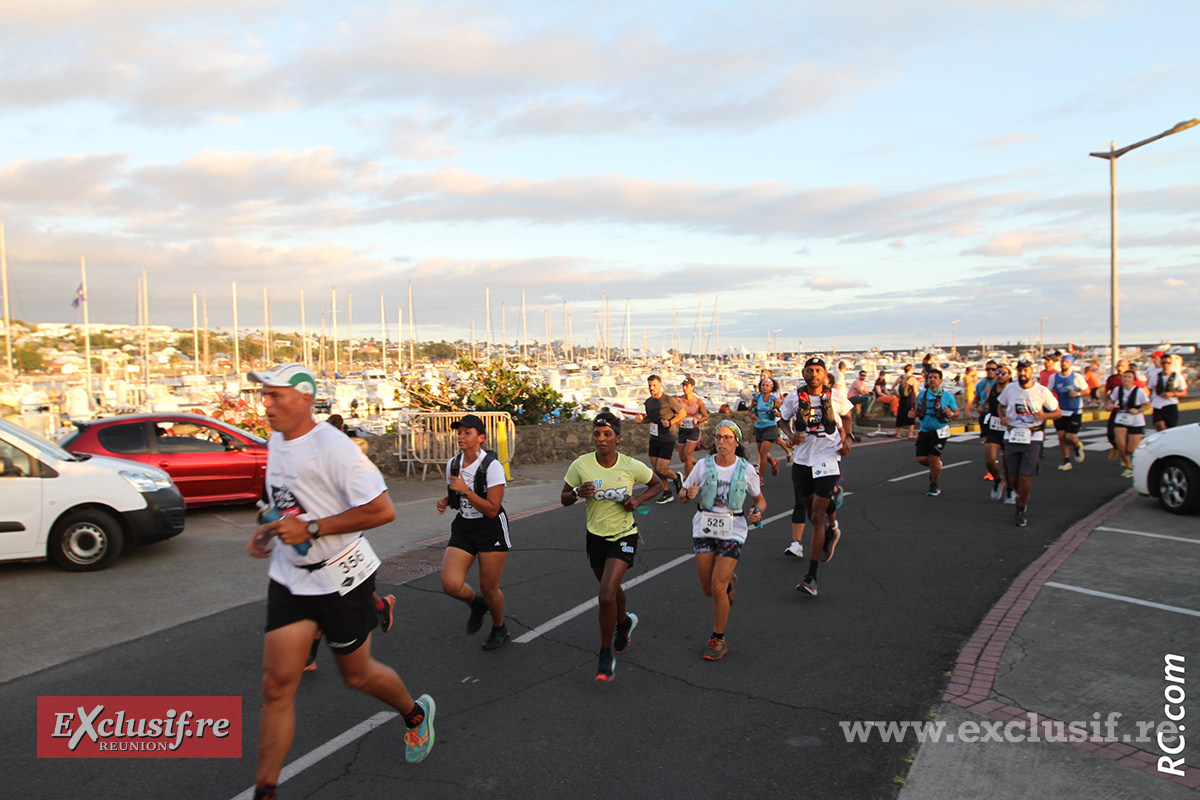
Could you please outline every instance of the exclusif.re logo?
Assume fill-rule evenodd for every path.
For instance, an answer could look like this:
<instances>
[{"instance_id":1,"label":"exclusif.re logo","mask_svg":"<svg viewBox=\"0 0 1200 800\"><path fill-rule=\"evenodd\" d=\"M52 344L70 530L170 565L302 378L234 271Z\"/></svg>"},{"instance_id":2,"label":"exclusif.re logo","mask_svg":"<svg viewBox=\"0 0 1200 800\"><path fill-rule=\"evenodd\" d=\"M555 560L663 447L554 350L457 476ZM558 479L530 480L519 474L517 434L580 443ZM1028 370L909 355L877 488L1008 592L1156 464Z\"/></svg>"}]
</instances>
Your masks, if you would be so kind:
<instances>
[{"instance_id":1,"label":"exclusif.re logo","mask_svg":"<svg viewBox=\"0 0 1200 800\"><path fill-rule=\"evenodd\" d=\"M242 720L240 696L39 696L37 716L37 750L40 758L242 758Z\"/></svg>"}]
</instances>

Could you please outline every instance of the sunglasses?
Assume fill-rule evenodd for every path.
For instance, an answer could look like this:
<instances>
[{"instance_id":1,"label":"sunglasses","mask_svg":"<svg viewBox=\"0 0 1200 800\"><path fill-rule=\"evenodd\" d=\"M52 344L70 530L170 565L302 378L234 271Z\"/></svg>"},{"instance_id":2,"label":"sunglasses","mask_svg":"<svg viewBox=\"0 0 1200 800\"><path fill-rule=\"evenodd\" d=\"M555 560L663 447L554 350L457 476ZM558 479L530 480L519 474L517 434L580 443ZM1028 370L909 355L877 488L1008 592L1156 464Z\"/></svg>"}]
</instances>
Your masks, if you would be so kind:
<instances>
[{"instance_id":1,"label":"sunglasses","mask_svg":"<svg viewBox=\"0 0 1200 800\"><path fill-rule=\"evenodd\" d=\"M1010 375L1009 371L1005 370L997 370L996 373L998 375Z\"/></svg>"},{"instance_id":2,"label":"sunglasses","mask_svg":"<svg viewBox=\"0 0 1200 800\"><path fill-rule=\"evenodd\" d=\"M717 435L713 439L719 440L736 441L736 437L731 435Z\"/></svg>"}]
</instances>

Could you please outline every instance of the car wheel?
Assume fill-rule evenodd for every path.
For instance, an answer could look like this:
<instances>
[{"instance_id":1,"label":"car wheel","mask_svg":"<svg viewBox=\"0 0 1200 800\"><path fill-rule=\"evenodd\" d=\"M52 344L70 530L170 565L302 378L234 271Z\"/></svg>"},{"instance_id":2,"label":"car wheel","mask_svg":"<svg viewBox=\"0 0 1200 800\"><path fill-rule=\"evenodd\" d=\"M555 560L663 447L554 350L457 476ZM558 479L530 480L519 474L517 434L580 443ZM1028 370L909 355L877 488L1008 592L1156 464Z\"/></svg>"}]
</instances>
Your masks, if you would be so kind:
<instances>
[{"instance_id":1,"label":"car wheel","mask_svg":"<svg viewBox=\"0 0 1200 800\"><path fill-rule=\"evenodd\" d=\"M102 570L111 565L119 556L123 548L124 534L118 522L105 512L93 510L83 510L70 513L59 520L52 533L48 547L49 556L64 570L78 572Z\"/></svg>"},{"instance_id":2,"label":"car wheel","mask_svg":"<svg viewBox=\"0 0 1200 800\"><path fill-rule=\"evenodd\" d=\"M1159 473L1157 485L1159 501L1164 508L1170 512L1178 514L1191 514L1200 510L1200 467L1193 463L1179 458L1172 458L1165 462Z\"/></svg>"}]
</instances>

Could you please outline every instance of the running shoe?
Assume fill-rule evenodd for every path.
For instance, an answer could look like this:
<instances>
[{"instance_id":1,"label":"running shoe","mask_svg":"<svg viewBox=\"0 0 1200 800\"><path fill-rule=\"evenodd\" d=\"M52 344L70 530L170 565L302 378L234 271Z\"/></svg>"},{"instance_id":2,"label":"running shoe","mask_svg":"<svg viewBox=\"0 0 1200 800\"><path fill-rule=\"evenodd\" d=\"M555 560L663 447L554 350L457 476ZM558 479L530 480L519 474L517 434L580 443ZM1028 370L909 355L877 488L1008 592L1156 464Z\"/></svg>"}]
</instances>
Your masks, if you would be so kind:
<instances>
[{"instance_id":1,"label":"running shoe","mask_svg":"<svg viewBox=\"0 0 1200 800\"><path fill-rule=\"evenodd\" d=\"M983 477L984 480L993 480L995 479L991 472L989 470Z\"/></svg>"},{"instance_id":2,"label":"running shoe","mask_svg":"<svg viewBox=\"0 0 1200 800\"><path fill-rule=\"evenodd\" d=\"M638 616L633 613L628 613L625 623L616 625L614 636L613 650L618 653L625 652L631 641L631 636L638 623Z\"/></svg>"},{"instance_id":3,"label":"running shoe","mask_svg":"<svg viewBox=\"0 0 1200 800\"><path fill-rule=\"evenodd\" d=\"M707 647L703 655L704 660L714 661L719 660L729 651L724 639L712 638L708 642Z\"/></svg>"},{"instance_id":4,"label":"running shoe","mask_svg":"<svg viewBox=\"0 0 1200 800\"><path fill-rule=\"evenodd\" d=\"M1016 505L1017 496L1016 492L1011 490L1007 492L1004 500L1004 504L1012 505Z\"/></svg>"},{"instance_id":5,"label":"running shoe","mask_svg":"<svg viewBox=\"0 0 1200 800\"><path fill-rule=\"evenodd\" d=\"M840 485L840 477L839 480L839 485L835 487L835 491L833 497L835 512L841 508L844 502L844 492Z\"/></svg>"},{"instance_id":6,"label":"running shoe","mask_svg":"<svg viewBox=\"0 0 1200 800\"><path fill-rule=\"evenodd\" d=\"M1004 486L1002 482L994 484L990 494L992 500L997 500L1001 499L1004 493Z\"/></svg>"},{"instance_id":7,"label":"running shoe","mask_svg":"<svg viewBox=\"0 0 1200 800\"><path fill-rule=\"evenodd\" d=\"M1015 527L1027 527L1027 522L1025 512L1017 511L1015 517Z\"/></svg>"},{"instance_id":8,"label":"running shoe","mask_svg":"<svg viewBox=\"0 0 1200 800\"><path fill-rule=\"evenodd\" d=\"M1082 442L1075 445L1075 450L1076 460L1081 463L1085 460L1086 454Z\"/></svg>"},{"instance_id":9,"label":"running shoe","mask_svg":"<svg viewBox=\"0 0 1200 800\"><path fill-rule=\"evenodd\" d=\"M785 555L797 558L803 558L804 552L802 543L799 541L792 541L790 545L784 551Z\"/></svg>"},{"instance_id":10,"label":"running shoe","mask_svg":"<svg viewBox=\"0 0 1200 800\"><path fill-rule=\"evenodd\" d=\"M1131 478L1135 475L1131 468L1126 468L1121 472L1121 477L1126 478Z\"/></svg>"},{"instance_id":11,"label":"running shoe","mask_svg":"<svg viewBox=\"0 0 1200 800\"><path fill-rule=\"evenodd\" d=\"M498 649L506 644L510 638L505 625L503 625L498 628L493 626L486 640L482 646L482 650L493 650Z\"/></svg>"},{"instance_id":12,"label":"running shoe","mask_svg":"<svg viewBox=\"0 0 1200 800\"><path fill-rule=\"evenodd\" d=\"M817 582L814 575L806 575L800 584L797 585L797 590L815 597L818 593Z\"/></svg>"},{"instance_id":13,"label":"running shoe","mask_svg":"<svg viewBox=\"0 0 1200 800\"><path fill-rule=\"evenodd\" d=\"M609 651L601 651L599 658L596 680L598 681L611 682L615 680L615 674L616 660L614 655Z\"/></svg>"},{"instance_id":14,"label":"running shoe","mask_svg":"<svg viewBox=\"0 0 1200 800\"><path fill-rule=\"evenodd\" d=\"M836 523L832 528L828 528L825 533L825 539L821 554L820 561L825 562L829 561L833 556L836 545L841 536Z\"/></svg>"},{"instance_id":15,"label":"running shoe","mask_svg":"<svg viewBox=\"0 0 1200 800\"><path fill-rule=\"evenodd\" d=\"M736 586L738 579L737 573L733 573L731 576L730 581L727 587L727 594L730 606L735 602L736 596Z\"/></svg>"},{"instance_id":16,"label":"running shoe","mask_svg":"<svg viewBox=\"0 0 1200 800\"><path fill-rule=\"evenodd\" d=\"M928 491L927 492L927 496L935 497L940 495L941 491L939 487L936 483L931 483Z\"/></svg>"},{"instance_id":17,"label":"running shoe","mask_svg":"<svg viewBox=\"0 0 1200 800\"><path fill-rule=\"evenodd\" d=\"M406 759L408 763L417 763L424 759L429 753L434 743L434 718L436 710L436 704L431 696L424 694L415 701L424 710L424 715L420 723L414 728L408 729L404 736L406 751Z\"/></svg>"},{"instance_id":18,"label":"running shoe","mask_svg":"<svg viewBox=\"0 0 1200 800\"><path fill-rule=\"evenodd\" d=\"M778 466L778 462L776 458L771 458L770 461L772 476L777 476L779 471Z\"/></svg>"},{"instance_id":19,"label":"running shoe","mask_svg":"<svg viewBox=\"0 0 1200 800\"><path fill-rule=\"evenodd\" d=\"M675 500L674 495L669 491L664 491L663 493L656 502L656 504L664 504L669 503Z\"/></svg>"},{"instance_id":20,"label":"running shoe","mask_svg":"<svg viewBox=\"0 0 1200 800\"><path fill-rule=\"evenodd\" d=\"M1069 462L1065 462L1059 466L1057 471L1070 471L1073 469L1073 465Z\"/></svg>"},{"instance_id":21,"label":"running shoe","mask_svg":"<svg viewBox=\"0 0 1200 800\"><path fill-rule=\"evenodd\" d=\"M379 616L381 633L386 633L390 631L394 623L394 608L396 601L394 595L388 595L381 598L383 605L377 611Z\"/></svg>"},{"instance_id":22,"label":"running shoe","mask_svg":"<svg viewBox=\"0 0 1200 800\"><path fill-rule=\"evenodd\" d=\"M481 596L477 594L470 605L470 613L466 628L467 635L477 633L481 628L484 616L488 610L488 606Z\"/></svg>"}]
</instances>

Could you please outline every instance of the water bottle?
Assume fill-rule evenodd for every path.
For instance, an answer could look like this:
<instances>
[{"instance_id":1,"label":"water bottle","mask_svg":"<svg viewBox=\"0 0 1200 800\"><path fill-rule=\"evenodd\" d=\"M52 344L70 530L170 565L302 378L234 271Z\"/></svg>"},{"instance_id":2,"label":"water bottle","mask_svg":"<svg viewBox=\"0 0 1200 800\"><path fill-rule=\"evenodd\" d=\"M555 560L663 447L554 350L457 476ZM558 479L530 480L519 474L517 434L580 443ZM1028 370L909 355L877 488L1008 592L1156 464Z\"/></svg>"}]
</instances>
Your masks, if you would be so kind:
<instances>
[{"instance_id":1,"label":"water bottle","mask_svg":"<svg viewBox=\"0 0 1200 800\"><path fill-rule=\"evenodd\" d=\"M259 510L258 515L259 522L266 523L273 522L282 518L282 513L276 508L268 505L260 499L256 504ZM311 547L311 541L307 540L299 544L291 545L299 555L306 555Z\"/></svg>"},{"instance_id":2,"label":"water bottle","mask_svg":"<svg viewBox=\"0 0 1200 800\"><path fill-rule=\"evenodd\" d=\"M641 505L634 509L633 513L644 515L650 514L650 508L646 505Z\"/></svg>"}]
</instances>

